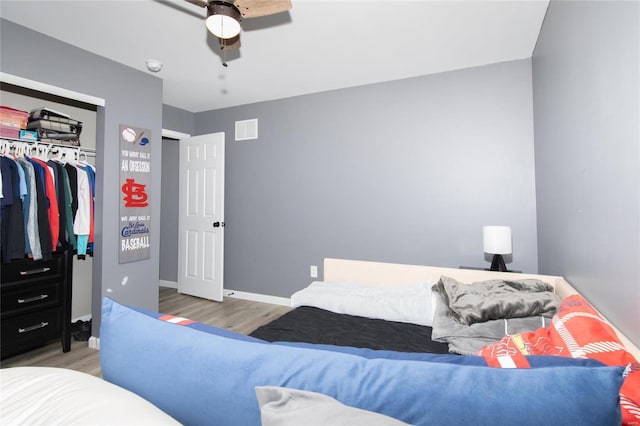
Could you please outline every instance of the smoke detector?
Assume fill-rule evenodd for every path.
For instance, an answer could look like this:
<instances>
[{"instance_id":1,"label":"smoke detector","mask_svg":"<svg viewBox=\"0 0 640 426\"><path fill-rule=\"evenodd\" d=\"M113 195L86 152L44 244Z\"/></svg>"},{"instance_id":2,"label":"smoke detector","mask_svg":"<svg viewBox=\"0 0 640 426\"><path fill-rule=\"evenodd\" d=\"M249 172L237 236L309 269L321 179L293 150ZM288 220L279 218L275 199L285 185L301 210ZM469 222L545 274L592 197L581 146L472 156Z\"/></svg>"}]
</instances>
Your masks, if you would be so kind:
<instances>
[{"instance_id":1,"label":"smoke detector","mask_svg":"<svg viewBox=\"0 0 640 426\"><path fill-rule=\"evenodd\" d=\"M163 63L157 60L147 60L146 62L146 66L149 71L156 73L162 70L163 66Z\"/></svg>"}]
</instances>

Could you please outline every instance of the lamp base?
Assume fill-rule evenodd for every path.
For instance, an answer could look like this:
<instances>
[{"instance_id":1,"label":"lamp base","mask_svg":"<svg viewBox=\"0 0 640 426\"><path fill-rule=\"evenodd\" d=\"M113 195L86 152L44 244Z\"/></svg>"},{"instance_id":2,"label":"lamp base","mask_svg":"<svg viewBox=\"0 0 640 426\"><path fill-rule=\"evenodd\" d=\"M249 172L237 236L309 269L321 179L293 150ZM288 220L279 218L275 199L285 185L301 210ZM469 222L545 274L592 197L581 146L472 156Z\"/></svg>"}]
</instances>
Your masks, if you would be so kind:
<instances>
[{"instance_id":1,"label":"lamp base","mask_svg":"<svg viewBox=\"0 0 640 426\"><path fill-rule=\"evenodd\" d=\"M493 271L508 272L503 256L499 254L495 254L492 261L490 269L490 271Z\"/></svg>"}]
</instances>

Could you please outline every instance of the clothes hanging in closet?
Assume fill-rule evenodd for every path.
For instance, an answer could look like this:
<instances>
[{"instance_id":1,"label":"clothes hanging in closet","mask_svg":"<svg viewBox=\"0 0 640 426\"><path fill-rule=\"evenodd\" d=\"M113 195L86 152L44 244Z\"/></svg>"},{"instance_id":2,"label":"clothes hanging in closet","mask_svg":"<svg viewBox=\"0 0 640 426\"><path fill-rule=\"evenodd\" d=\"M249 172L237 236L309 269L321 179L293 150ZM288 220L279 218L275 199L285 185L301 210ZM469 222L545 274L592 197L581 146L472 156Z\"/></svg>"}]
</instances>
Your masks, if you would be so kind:
<instances>
[{"instance_id":1,"label":"clothes hanging in closet","mask_svg":"<svg viewBox=\"0 0 640 426\"><path fill-rule=\"evenodd\" d=\"M3 152L0 156L0 227L2 231L0 246L2 262L9 263L12 259L31 258L35 260L51 258L51 253L58 250L70 248L77 250L78 258L85 258L85 254L93 255L95 180L95 167L85 162L60 158L50 159L43 155L30 156L22 153Z\"/></svg>"}]
</instances>

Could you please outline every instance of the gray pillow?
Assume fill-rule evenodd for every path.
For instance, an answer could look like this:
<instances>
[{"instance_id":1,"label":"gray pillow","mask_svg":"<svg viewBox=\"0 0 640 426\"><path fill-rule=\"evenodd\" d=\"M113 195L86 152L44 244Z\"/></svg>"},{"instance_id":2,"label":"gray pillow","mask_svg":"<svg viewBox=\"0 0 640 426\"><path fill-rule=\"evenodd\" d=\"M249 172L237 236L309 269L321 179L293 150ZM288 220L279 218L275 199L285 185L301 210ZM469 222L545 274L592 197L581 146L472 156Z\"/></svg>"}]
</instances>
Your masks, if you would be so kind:
<instances>
[{"instance_id":1,"label":"gray pillow","mask_svg":"<svg viewBox=\"0 0 640 426\"><path fill-rule=\"evenodd\" d=\"M261 420L262 426L309 426L313 425L322 426L399 426L408 424L393 418L377 413L344 405L333 398L320 393L273 386L257 386L255 389L261 412Z\"/></svg>"}]
</instances>

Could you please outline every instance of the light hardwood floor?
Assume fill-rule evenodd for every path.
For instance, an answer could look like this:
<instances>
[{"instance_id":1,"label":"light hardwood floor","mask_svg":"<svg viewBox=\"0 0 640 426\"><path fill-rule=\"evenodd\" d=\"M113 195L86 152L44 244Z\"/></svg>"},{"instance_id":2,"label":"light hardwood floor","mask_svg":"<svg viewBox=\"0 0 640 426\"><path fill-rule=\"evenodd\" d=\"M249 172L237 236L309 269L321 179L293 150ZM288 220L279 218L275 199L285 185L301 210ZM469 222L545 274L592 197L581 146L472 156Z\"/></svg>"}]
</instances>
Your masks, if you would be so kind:
<instances>
[{"instance_id":1,"label":"light hardwood floor","mask_svg":"<svg viewBox=\"0 0 640 426\"><path fill-rule=\"evenodd\" d=\"M288 307L244 300L231 298L227 298L221 303L177 293L175 289L161 287L159 294L159 312L187 318L218 327L227 329L244 334L248 334L258 327L269 322L290 310ZM60 341L56 342L16 356L2 360L0 364L1 368L20 366L37 366L60 367L84 372L96 376L101 377L99 351L89 348L86 342L72 341L71 351L67 353L62 353Z\"/></svg>"}]
</instances>

